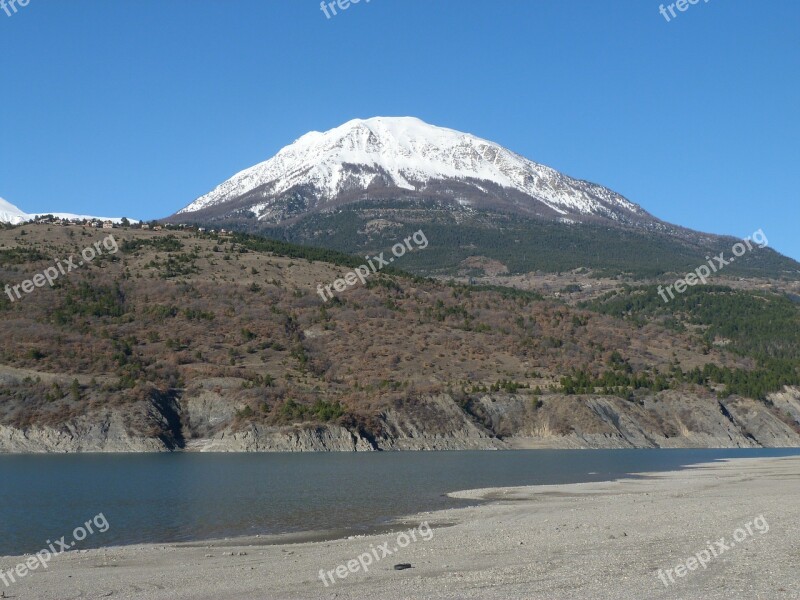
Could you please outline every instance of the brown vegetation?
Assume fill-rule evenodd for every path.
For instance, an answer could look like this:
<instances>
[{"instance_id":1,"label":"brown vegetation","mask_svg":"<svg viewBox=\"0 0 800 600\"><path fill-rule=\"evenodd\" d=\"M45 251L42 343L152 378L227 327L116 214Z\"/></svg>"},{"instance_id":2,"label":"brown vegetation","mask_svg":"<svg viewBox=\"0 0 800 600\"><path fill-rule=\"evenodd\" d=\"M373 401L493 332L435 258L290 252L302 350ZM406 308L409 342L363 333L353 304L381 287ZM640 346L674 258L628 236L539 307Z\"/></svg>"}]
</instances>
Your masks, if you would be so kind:
<instances>
[{"instance_id":1,"label":"brown vegetation","mask_svg":"<svg viewBox=\"0 0 800 600\"><path fill-rule=\"evenodd\" d=\"M400 403L410 407L423 395L447 392L464 397L494 388L519 390L535 399L537 388L546 394L562 375L578 368L600 374L616 350L636 372L665 373L677 363L685 370L710 362L732 366L747 366L721 348L706 348L689 333L677 333L652 324L639 327L615 318L572 308L558 298L542 299L533 294L474 289L415 278L378 274L365 286L347 290L326 305L316 293L317 284L328 284L347 270L335 265L253 251L227 237L182 231L113 230L121 249L61 278L54 288L44 287L13 303L3 294L0 305L0 368L30 369L31 378L0 386L0 422L22 427L34 423L58 424L78 414L129 405L132 423L141 431L156 425L146 409L147 400L207 390L220 392L235 410L237 424L335 421L368 431L376 415ZM0 232L0 287L24 280L109 234L84 227L29 225ZM39 377L55 373L57 383Z\"/></svg>"}]
</instances>

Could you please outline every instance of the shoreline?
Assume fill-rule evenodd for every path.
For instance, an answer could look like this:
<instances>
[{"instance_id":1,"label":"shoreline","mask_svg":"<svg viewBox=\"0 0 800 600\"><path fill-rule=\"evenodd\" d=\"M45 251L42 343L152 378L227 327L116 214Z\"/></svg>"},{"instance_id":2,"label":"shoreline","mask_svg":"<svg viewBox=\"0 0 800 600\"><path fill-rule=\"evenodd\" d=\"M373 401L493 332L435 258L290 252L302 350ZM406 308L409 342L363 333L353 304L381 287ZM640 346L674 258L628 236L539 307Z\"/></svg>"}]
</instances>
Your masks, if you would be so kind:
<instances>
[{"instance_id":1,"label":"shoreline","mask_svg":"<svg viewBox=\"0 0 800 600\"><path fill-rule=\"evenodd\" d=\"M162 599L281 598L615 598L795 598L798 508L795 500L800 490L800 457L773 458L740 458L690 465L678 471L644 473L614 481L469 490L450 493L452 497L481 501L478 505L410 515L394 523L395 531L407 530L427 520L433 531L430 540L419 540L373 564L367 572L351 572L324 587L318 571L331 571L396 538L388 532L327 540L257 545L250 539L129 546L71 552L53 559L47 570L32 573L4 591L14 598L95 597ZM761 514L769 524L769 533L755 535L713 562L666 586L658 579L658 571L672 568L707 546L705 542L727 536ZM0 564L6 570L24 557L3 557ZM410 569L394 571L397 563L410 563Z\"/></svg>"},{"instance_id":2,"label":"shoreline","mask_svg":"<svg viewBox=\"0 0 800 600\"><path fill-rule=\"evenodd\" d=\"M404 515L480 505L498 499L503 500L503 496L478 497L477 492L482 488L442 486L425 501L417 501L403 510L389 509L378 517L338 519L334 522L287 527L282 531L249 527L249 531L217 529L213 535L206 535L200 530L194 531L182 530L180 535L158 537L154 529L148 537L138 535L138 540L127 541L136 531L119 530L105 545L101 545L102 539L89 538L72 551L139 546L172 546L213 545L218 547L244 545L264 546L327 541L367 535L377 535L391 531L394 523L402 522ZM750 454L768 452L776 456L800 456L800 449L737 449L740 455L712 456L698 456L670 461L668 465L638 465L643 471L630 470L591 472L586 469L585 474L563 478L568 480L554 483L523 481L499 483L486 489L503 490L504 486L521 487L613 482L626 479L636 479L652 474L685 470L695 465L741 458L756 458ZM0 546L0 566L5 557L38 551L45 535L33 546L12 548ZM612 449L624 453L634 451L654 455L686 451L676 449ZM402 451L416 453L458 453L462 451ZM63 455L56 453L55 457L70 459L83 457L83 454ZM527 450L501 450L497 452L509 454L532 452ZM232 453L210 453L211 456L229 457ZM42 455L19 455L28 458L46 458ZM119 456L137 457L142 453L127 453ZM91 456L109 458L108 454L96 453ZM337 510L351 510L346 506L336 505ZM575 453L588 452L583 449L572 449ZM715 449L698 449L712 453ZM68 525L61 531L68 531L72 525ZM243 456L249 456L253 453L239 453ZM768 455L757 458L773 458ZM111 507L104 505L107 512ZM4 455L0 454L0 462Z\"/></svg>"}]
</instances>

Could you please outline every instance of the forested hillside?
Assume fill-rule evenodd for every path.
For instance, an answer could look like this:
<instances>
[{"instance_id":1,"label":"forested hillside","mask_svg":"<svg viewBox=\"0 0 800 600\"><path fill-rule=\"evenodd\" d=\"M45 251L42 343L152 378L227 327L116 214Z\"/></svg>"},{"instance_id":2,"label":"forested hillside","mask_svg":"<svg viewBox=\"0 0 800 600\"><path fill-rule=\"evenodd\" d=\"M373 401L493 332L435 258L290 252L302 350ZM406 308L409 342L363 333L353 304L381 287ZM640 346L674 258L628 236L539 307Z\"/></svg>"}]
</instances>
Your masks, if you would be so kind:
<instances>
[{"instance_id":1,"label":"forested hillside","mask_svg":"<svg viewBox=\"0 0 800 600\"><path fill-rule=\"evenodd\" d=\"M668 273L682 274L694 270L706 255L729 251L736 239L687 233L681 238L670 232L640 231L600 224L545 221L508 214L474 210L465 213L446 205L415 202L394 202L383 200L360 202L335 211L309 215L296 222L277 227L267 226L252 218L230 221L235 228L295 243L328 248L352 254L362 254L386 249L396 242L400 232L410 227L423 228L431 243L424 253L416 253L405 258L403 268L425 275L470 273L469 265L464 263L471 257L481 256L501 262L510 273L524 273L532 271L564 272L579 268L591 269L598 276L623 274L640 279L655 277ZM726 274L733 276L783 277L800 280L800 264L779 254L768 247L748 254L726 268Z\"/></svg>"},{"instance_id":2,"label":"forested hillside","mask_svg":"<svg viewBox=\"0 0 800 600\"><path fill-rule=\"evenodd\" d=\"M785 298L714 288L698 288L665 308L650 288L626 288L582 308L569 307L562 299L511 289L448 284L396 272L383 272L323 303L316 290L364 261L358 257L254 237L181 231L99 230L38 224L0 231L0 286L16 284L110 234L119 242L119 253L105 255L15 302L0 296L0 425L22 430L35 426L64 427L74 419L116 411L128 429L178 448L221 431L243 431L255 423L266 428L334 423L367 439L378 439L392 426L386 417L397 410L435 430L443 416L430 413L426 398L447 397L461 416L492 437L543 426L567 433L589 418L565 400L571 395L609 396L643 407L648 395L679 392L695 398L737 395L763 401L766 393L797 381L798 307ZM523 402L517 417L494 422L486 398L505 395ZM189 401L202 403L202 418L188 409Z\"/></svg>"},{"instance_id":3,"label":"forested hillside","mask_svg":"<svg viewBox=\"0 0 800 600\"><path fill-rule=\"evenodd\" d=\"M659 323L676 331L693 333L709 348L722 347L739 356L751 358L756 366L751 369L732 369L712 364L685 373L676 369L673 373L678 380L702 384L715 383L724 384L723 395L735 394L764 399L768 393L780 390L783 386L800 384L800 304L783 295L745 291L737 291L727 287L709 285L689 288L685 293L666 303L658 295L657 286L629 287L605 295L596 301L582 305L587 308L640 325L652 322Z\"/></svg>"}]
</instances>

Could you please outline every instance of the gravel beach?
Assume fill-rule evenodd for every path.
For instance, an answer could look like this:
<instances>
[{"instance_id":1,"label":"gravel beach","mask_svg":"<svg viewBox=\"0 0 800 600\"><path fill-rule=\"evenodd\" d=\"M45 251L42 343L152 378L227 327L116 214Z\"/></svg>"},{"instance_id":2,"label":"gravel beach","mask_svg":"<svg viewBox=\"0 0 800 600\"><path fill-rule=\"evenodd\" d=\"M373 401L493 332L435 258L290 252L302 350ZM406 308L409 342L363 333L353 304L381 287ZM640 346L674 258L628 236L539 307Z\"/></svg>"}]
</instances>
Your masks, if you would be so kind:
<instances>
[{"instance_id":1,"label":"gravel beach","mask_svg":"<svg viewBox=\"0 0 800 600\"><path fill-rule=\"evenodd\" d=\"M167 545L134 546L72 552L54 557L46 570L39 568L0 590L7 598L56 600L77 598L162 599L409 599L657 599L766 599L800 598L800 457L739 459L611 482L464 491L453 496L491 500L481 505L408 516L392 532L334 540L267 545L264 538ZM2 557L0 567L6 572L27 557Z\"/></svg>"}]
</instances>

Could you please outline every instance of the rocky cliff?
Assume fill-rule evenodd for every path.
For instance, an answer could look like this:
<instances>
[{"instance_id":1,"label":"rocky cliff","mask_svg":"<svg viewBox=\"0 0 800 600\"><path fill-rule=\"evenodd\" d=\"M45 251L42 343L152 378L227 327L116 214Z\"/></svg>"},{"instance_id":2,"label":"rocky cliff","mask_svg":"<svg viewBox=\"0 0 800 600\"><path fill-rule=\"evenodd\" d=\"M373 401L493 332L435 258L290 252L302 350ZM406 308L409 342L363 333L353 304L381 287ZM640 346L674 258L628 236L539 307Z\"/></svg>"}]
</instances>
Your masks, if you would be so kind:
<instances>
[{"instance_id":1,"label":"rocky cliff","mask_svg":"<svg viewBox=\"0 0 800 600\"><path fill-rule=\"evenodd\" d=\"M547 448L655 448L800 447L800 388L786 388L763 402L733 396L726 399L666 391L633 401L607 396L588 396L489 394L463 398L437 394L407 403L401 402L381 413L371 428L329 424L300 423L281 427L237 422L236 416L222 395L209 391L173 402L154 402L151 407L158 425L146 435L132 427L130 420L114 410L78 417L59 427L37 425L25 428L0 426L0 453L82 452L149 452L170 451L221 452L282 452Z\"/></svg>"}]
</instances>

